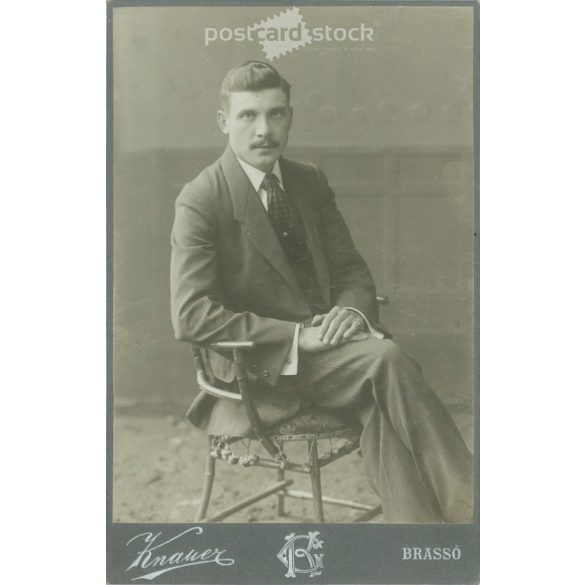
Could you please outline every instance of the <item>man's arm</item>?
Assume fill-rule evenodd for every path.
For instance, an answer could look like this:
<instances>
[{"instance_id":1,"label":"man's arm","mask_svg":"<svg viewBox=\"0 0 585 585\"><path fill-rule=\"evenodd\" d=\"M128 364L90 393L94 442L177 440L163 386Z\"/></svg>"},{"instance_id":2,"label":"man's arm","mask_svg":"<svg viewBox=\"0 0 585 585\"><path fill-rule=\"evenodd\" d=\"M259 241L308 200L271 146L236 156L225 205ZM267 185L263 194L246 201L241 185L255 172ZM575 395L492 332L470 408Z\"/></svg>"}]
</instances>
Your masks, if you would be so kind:
<instances>
[{"instance_id":1,"label":"man's arm","mask_svg":"<svg viewBox=\"0 0 585 585\"><path fill-rule=\"evenodd\" d=\"M296 327L296 323L258 316L250 312L234 312L225 307L223 301L226 291L222 290L217 258L218 234L216 212L213 207L214 193L208 191L196 181L186 186L177 199L171 241L172 246L171 261L171 301L172 321L176 337L181 340L197 344L204 344L224 340L252 340L258 345L252 357L263 380L271 384L275 383L282 368L290 348Z\"/></svg>"},{"instance_id":2,"label":"man's arm","mask_svg":"<svg viewBox=\"0 0 585 585\"><path fill-rule=\"evenodd\" d=\"M363 337L365 331L375 331L372 326L380 327L378 320L378 306L376 300L375 286L370 272L365 262L355 247L346 224L335 202L335 195L322 171L315 167L319 182L321 227L320 232L329 268L333 306L328 314L315 316L312 325L320 326L319 335L325 344L337 345L351 339L356 340ZM383 334L373 332L376 337Z\"/></svg>"},{"instance_id":3,"label":"man's arm","mask_svg":"<svg viewBox=\"0 0 585 585\"><path fill-rule=\"evenodd\" d=\"M354 307L362 313L372 322L378 322L378 307L376 301L375 286L369 268L356 248L344 219L337 207L334 193L330 186L324 173L317 168L320 198L320 216L321 220L320 233L329 269L332 305L340 307Z\"/></svg>"}]
</instances>

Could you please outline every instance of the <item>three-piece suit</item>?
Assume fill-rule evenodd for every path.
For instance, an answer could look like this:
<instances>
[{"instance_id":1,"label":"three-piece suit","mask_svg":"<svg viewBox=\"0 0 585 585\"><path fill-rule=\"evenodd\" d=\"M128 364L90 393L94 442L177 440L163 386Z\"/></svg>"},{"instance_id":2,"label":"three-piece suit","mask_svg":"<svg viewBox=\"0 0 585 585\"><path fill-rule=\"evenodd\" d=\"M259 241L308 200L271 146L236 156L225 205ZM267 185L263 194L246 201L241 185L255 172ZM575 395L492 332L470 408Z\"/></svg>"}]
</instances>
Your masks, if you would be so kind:
<instances>
[{"instance_id":1,"label":"three-piece suit","mask_svg":"<svg viewBox=\"0 0 585 585\"><path fill-rule=\"evenodd\" d=\"M298 375L287 377L279 375L291 348L297 323L309 326L316 308L302 289L258 195L229 145L220 158L184 187L177 200L172 234L171 283L172 321L177 338L198 345L223 340L251 340L257 345L249 357L250 374L256 379L255 400L261 420L270 426L296 413L306 404L341 410L355 416L363 426L361 446L367 477L381 499L386 522L468 522L472 520L472 458L443 404L423 379L419 365L389 338L351 341L319 353L300 352ZM375 329L388 333L378 321L375 287L369 270L354 245L326 177L316 166L280 157L280 167L284 188L301 219L322 307L351 307L361 312ZM187 414L192 423L210 434L244 436L251 431L243 405L200 393ZM235 366L220 354L210 353L210 365L216 378L228 383L235 379Z\"/></svg>"}]
</instances>

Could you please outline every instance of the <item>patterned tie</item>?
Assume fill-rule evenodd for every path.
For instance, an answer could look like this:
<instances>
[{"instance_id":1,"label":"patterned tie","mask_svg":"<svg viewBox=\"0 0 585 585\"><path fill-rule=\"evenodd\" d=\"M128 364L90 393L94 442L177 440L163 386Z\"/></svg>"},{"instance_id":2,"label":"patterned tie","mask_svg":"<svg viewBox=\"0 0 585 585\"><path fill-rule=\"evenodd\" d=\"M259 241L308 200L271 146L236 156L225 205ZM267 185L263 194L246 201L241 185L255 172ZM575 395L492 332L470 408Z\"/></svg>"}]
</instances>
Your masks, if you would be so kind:
<instances>
[{"instance_id":1,"label":"patterned tie","mask_svg":"<svg viewBox=\"0 0 585 585\"><path fill-rule=\"evenodd\" d=\"M310 258L310 252L305 241L304 230L297 212L291 203L286 193L281 187L278 178L272 173L268 173L260 186L267 191L267 213L285 252L291 262L300 262Z\"/></svg>"},{"instance_id":2,"label":"patterned tie","mask_svg":"<svg viewBox=\"0 0 585 585\"><path fill-rule=\"evenodd\" d=\"M265 177L261 185L267 192L267 209L268 215L277 232L285 232L294 230L299 224L299 220L288 199L287 195L280 185L278 178L272 173L268 173Z\"/></svg>"}]
</instances>

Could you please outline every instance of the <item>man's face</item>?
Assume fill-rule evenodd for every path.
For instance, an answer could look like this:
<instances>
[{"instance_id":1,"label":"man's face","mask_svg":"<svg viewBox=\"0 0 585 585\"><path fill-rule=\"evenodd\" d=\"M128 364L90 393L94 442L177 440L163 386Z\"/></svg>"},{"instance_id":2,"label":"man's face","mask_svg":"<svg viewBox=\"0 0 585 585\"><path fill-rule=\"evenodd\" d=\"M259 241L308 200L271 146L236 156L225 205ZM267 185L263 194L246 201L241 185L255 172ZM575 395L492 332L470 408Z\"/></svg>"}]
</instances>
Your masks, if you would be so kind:
<instances>
[{"instance_id":1,"label":"man's face","mask_svg":"<svg viewBox=\"0 0 585 585\"><path fill-rule=\"evenodd\" d=\"M287 96L281 88L273 88L256 91L232 92L229 97L229 108L227 112L222 110L218 111L218 123L223 133L229 136L229 144L236 155L249 164L265 172L270 172L275 162L280 156L286 147L292 122L292 109L288 104Z\"/></svg>"}]
</instances>

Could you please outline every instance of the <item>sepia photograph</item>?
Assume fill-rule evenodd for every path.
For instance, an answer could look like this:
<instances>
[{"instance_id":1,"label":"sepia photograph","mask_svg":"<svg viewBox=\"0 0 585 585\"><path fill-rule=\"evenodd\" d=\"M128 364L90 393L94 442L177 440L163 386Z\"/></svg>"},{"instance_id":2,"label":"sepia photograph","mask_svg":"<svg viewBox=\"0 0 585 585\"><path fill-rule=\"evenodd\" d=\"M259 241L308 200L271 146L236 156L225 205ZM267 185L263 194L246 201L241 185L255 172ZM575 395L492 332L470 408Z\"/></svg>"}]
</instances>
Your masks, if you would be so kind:
<instances>
[{"instance_id":1,"label":"sepia photograph","mask_svg":"<svg viewBox=\"0 0 585 585\"><path fill-rule=\"evenodd\" d=\"M173 535L220 524L235 532L238 524L361 525L378 531L394 525L468 527L475 536L478 519L477 478L477 226L475 70L476 5L472 2L323 6L312 3L245 6L112 3L109 7L110 45L110 340L111 518L112 525L161 524L183 525ZM452 548L399 548L400 561L419 560L427 553L452 563L456 558ZM293 543L275 556L295 578ZM321 574L323 558L315 553L298 573ZM148 549L155 539L150 532L137 538ZM313 535L305 552L320 541Z\"/></svg>"}]
</instances>

